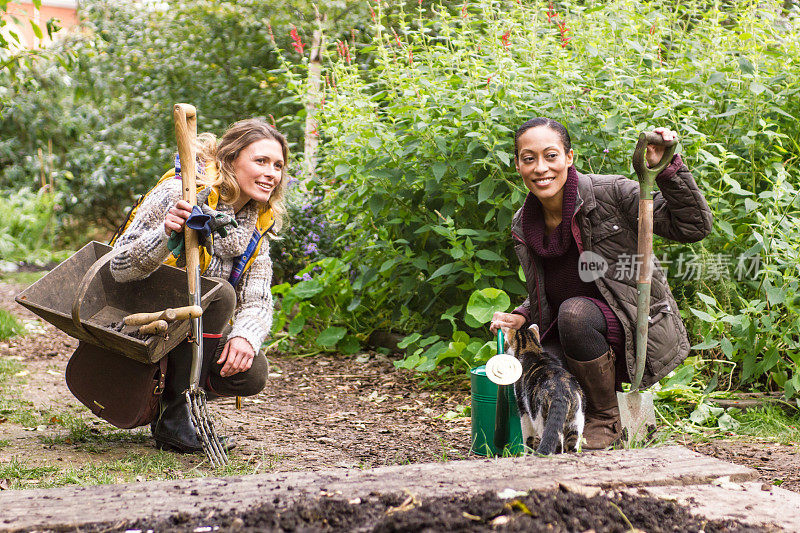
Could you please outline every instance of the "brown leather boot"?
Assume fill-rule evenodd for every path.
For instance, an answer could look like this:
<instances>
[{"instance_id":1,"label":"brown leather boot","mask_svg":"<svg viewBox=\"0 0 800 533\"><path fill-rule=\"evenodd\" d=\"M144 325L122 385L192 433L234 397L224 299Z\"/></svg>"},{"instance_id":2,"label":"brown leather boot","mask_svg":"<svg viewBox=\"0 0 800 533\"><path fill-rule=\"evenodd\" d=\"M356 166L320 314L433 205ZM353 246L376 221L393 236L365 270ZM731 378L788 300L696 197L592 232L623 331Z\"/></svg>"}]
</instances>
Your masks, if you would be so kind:
<instances>
[{"instance_id":1,"label":"brown leather boot","mask_svg":"<svg viewBox=\"0 0 800 533\"><path fill-rule=\"evenodd\" d=\"M583 435L585 442L583 449L604 449L618 442L621 436L621 423L615 388L615 356L612 349L598 358L590 361L579 361L566 357L567 367L580 384L587 399L585 414L586 418Z\"/></svg>"}]
</instances>

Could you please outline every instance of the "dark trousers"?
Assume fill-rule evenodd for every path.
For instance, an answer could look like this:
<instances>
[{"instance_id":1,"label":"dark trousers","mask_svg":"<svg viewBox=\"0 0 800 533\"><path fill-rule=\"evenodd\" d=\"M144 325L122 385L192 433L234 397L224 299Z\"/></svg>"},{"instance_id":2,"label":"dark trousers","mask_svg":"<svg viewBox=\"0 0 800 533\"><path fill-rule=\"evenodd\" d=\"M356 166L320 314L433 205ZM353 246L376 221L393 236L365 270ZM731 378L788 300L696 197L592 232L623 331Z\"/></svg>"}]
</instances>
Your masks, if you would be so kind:
<instances>
[{"instance_id":1,"label":"dark trousers","mask_svg":"<svg viewBox=\"0 0 800 533\"><path fill-rule=\"evenodd\" d=\"M214 396L250 396L258 394L265 387L268 371L268 363L265 355L259 352L259 347L254 347L256 353L251 366L248 370L226 377L220 376L220 371L223 365L217 362L224 348L231 330L230 320L236 307L237 297L236 292L232 285L224 279L222 285L203 315L203 335L204 352L203 371L201 375L201 385Z\"/></svg>"}]
</instances>

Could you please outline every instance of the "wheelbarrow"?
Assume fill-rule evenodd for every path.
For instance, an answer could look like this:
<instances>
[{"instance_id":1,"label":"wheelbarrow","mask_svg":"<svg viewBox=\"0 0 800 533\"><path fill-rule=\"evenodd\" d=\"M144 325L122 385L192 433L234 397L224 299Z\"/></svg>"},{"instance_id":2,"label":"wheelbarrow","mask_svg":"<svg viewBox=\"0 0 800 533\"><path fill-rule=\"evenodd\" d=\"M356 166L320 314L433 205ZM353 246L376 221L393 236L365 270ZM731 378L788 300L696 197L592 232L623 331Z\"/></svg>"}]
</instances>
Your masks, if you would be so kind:
<instances>
[{"instance_id":1,"label":"wheelbarrow","mask_svg":"<svg viewBox=\"0 0 800 533\"><path fill-rule=\"evenodd\" d=\"M143 363L155 363L187 337L190 331L190 323L186 320L170 322L166 330L157 335L139 337L131 335L139 329L135 326L119 327L125 317L135 313L160 311L164 309L184 306L186 302L186 272L163 264L144 280L125 282L116 282L109 271L109 263L123 248L112 250L110 246L94 241L86 245L16 297L17 302L70 336ZM205 311L221 286L221 281L203 277L200 283L202 293L201 306Z\"/></svg>"}]
</instances>

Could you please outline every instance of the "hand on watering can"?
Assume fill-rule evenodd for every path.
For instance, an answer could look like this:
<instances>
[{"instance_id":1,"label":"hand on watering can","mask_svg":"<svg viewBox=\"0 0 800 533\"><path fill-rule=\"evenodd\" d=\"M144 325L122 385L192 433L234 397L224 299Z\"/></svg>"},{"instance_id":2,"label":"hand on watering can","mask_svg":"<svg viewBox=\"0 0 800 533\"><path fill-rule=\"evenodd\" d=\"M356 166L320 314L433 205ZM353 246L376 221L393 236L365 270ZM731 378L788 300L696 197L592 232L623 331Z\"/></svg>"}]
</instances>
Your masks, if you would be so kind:
<instances>
[{"instance_id":1,"label":"hand on watering can","mask_svg":"<svg viewBox=\"0 0 800 533\"><path fill-rule=\"evenodd\" d=\"M648 144L646 152L646 159L648 167L654 167L660 162L664 154L666 147L662 145ZM658 127L653 130L654 133L660 134L664 141L671 141L677 138L676 133L664 127Z\"/></svg>"},{"instance_id":2,"label":"hand on watering can","mask_svg":"<svg viewBox=\"0 0 800 533\"><path fill-rule=\"evenodd\" d=\"M495 334L498 328L507 328L517 330L523 326L526 321L525 317L519 314L512 313L494 312L490 327L490 331Z\"/></svg>"},{"instance_id":3,"label":"hand on watering can","mask_svg":"<svg viewBox=\"0 0 800 533\"><path fill-rule=\"evenodd\" d=\"M217 363L223 365L220 371L221 377L227 377L248 370L252 365L254 359L255 353L252 347L248 341L241 337L232 337L227 342Z\"/></svg>"},{"instance_id":4,"label":"hand on watering can","mask_svg":"<svg viewBox=\"0 0 800 533\"><path fill-rule=\"evenodd\" d=\"M171 207L166 216L164 221L165 235L170 236L173 231L181 233L186 221L190 216L192 212L192 207L186 200L179 200L175 206Z\"/></svg>"}]
</instances>

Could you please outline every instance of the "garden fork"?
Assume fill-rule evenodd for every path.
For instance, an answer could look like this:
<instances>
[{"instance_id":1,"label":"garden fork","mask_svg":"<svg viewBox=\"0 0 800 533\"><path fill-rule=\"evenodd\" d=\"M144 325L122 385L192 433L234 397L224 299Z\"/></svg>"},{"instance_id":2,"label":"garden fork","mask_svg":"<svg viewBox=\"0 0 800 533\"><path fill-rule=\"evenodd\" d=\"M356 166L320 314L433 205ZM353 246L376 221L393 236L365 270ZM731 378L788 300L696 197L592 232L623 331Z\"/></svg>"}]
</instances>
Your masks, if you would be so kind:
<instances>
[{"instance_id":1,"label":"garden fork","mask_svg":"<svg viewBox=\"0 0 800 533\"><path fill-rule=\"evenodd\" d=\"M190 410L193 424L204 451L212 466L217 467L227 464L228 458L225 450L216 434L213 423L207 407L205 392L199 385L203 357L202 316L192 318L192 327L190 339L192 346L192 362L190 372L189 387L185 393ZM181 164L182 198L192 205L196 205L196 183L195 140L197 132L196 108L187 104L176 104L173 111L178 149ZM200 306L201 298L198 236L196 231L185 226L184 231L186 264L189 298L189 305Z\"/></svg>"}]
</instances>

